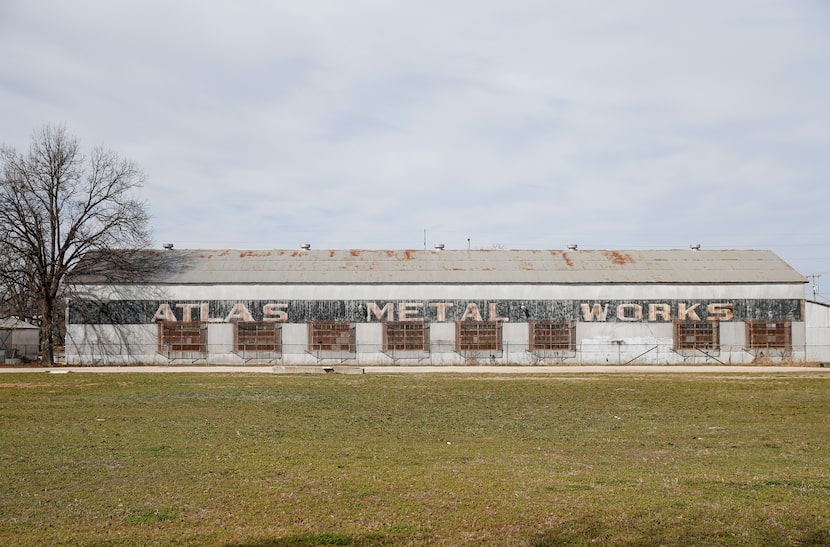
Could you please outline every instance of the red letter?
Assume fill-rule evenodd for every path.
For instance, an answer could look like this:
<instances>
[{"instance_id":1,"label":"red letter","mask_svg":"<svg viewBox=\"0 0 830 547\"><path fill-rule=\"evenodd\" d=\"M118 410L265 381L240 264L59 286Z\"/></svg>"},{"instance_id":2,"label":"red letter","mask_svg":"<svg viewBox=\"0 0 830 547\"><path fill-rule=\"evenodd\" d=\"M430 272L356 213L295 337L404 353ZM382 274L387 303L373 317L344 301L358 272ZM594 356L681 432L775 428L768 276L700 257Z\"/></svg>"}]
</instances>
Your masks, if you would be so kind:
<instances>
[{"instance_id":1,"label":"red letter","mask_svg":"<svg viewBox=\"0 0 830 547\"><path fill-rule=\"evenodd\" d=\"M160 305L157 311L154 315L152 319L153 322L161 321L176 322L176 318L169 305L165 303Z\"/></svg>"},{"instance_id":2,"label":"red letter","mask_svg":"<svg viewBox=\"0 0 830 547\"><path fill-rule=\"evenodd\" d=\"M465 311L461 319L461 320L465 320L471 318L477 321L481 321L482 319L477 304L473 303L468 303Z\"/></svg>"},{"instance_id":3,"label":"red letter","mask_svg":"<svg viewBox=\"0 0 830 547\"><path fill-rule=\"evenodd\" d=\"M510 319L506 317L499 317L497 314L497 308L496 310L497 305L494 303L489 303L489 312L488 319L492 321L502 321L506 322Z\"/></svg>"},{"instance_id":4,"label":"red letter","mask_svg":"<svg viewBox=\"0 0 830 547\"><path fill-rule=\"evenodd\" d=\"M195 304L177 304L176 307L182 309L182 318L183 316L182 322L192 322L192 310L199 306Z\"/></svg>"},{"instance_id":5,"label":"red letter","mask_svg":"<svg viewBox=\"0 0 830 547\"><path fill-rule=\"evenodd\" d=\"M288 315L286 311L284 311L288 305L286 304L280 304L270 303L263 306L263 320L265 321L285 323L288 319Z\"/></svg>"},{"instance_id":6,"label":"red letter","mask_svg":"<svg viewBox=\"0 0 830 547\"><path fill-rule=\"evenodd\" d=\"M423 303L399 303L399 321L413 321L422 320L413 316L420 313L421 308L423 307Z\"/></svg>"},{"instance_id":7,"label":"red letter","mask_svg":"<svg viewBox=\"0 0 830 547\"><path fill-rule=\"evenodd\" d=\"M642 318L642 306L638 304L620 304L617 308L617 318L622 321L640 321ZM625 316L625 309L631 309L634 311L634 315L631 317Z\"/></svg>"},{"instance_id":8,"label":"red letter","mask_svg":"<svg viewBox=\"0 0 830 547\"><path fill-rule=\"evenodd\" d=\"M605 305L603 309L598 303L593 304L593 308L589 308L588 304L584 303L581 306L583 317L585 321L593 321L595 316L601 321L606 321L608 309L608 304Z\"/></svg>"},{"instance_id":9,"label":"red letter","mask_svg":"<svg viewBox=\"0 0 830 547\"><path fill-rule=\"evenodd\" d=\"M381 310L374 302L368 302L367 305L367 322L372 321L372 314L374 313L377 319L382 319L384 314L386 314L387 320L394 320L394 305L391 303L387 303Z\"/></svg>"},{"instance_id":10,"label":"red letter","mask_svg":"<svg viewBox=\"0 0 830 547\"><path fill-rule=\"evenodd\" d=\"M240 320L246 322L254 321L250 313L244 304L240 303L236 303L225 319L225 322L230 322L234 320Z\"/></svg>"},{"instance_id":11,"label":"red letter","mask_svg":"<svg viewBox=\"0 0 830 547\"><path fill-rule=\"evenodd\" d=\"M664 321L671 321L671 309L670 305L665 303L660 304L649 304L649 321L653 322L657 320L657 316L660 315Z\"/></svg>"},{"instance_id":12,"label":"red letter","mask_svg":"<svg viewBox=\"0 0 830 547\"><path fill-rule=\"evenodd\" d=\"M428 307L434 307L437 311L437 321L442 322L446 321L446 312L447 308L452 307L454 303L430 303Z\"/></svg>"},{"instance_id":13,"label":"red letter","mask_svg":"<svg viewBox=\"0 0 830 547\"><path fill-rule=\"evenodd\" d=\"M709 315L708 319L712 321L728 321L734 318L732 307L733 309L733 303L710 303L707 308Z\"/></svg>"},{"instance_id":14,"label":"red letter","mask_svg":"<svg viewBox=\"0 0 830 547\"><path fill-rule=\"evenodd\" d=\"M686 320L688 315L688 319L693 320L700 320L700 319L695 310L699 305L697 302L687 309L685 304L680 303L678 306L678 320Z\"/></svg>"}]
</instances>

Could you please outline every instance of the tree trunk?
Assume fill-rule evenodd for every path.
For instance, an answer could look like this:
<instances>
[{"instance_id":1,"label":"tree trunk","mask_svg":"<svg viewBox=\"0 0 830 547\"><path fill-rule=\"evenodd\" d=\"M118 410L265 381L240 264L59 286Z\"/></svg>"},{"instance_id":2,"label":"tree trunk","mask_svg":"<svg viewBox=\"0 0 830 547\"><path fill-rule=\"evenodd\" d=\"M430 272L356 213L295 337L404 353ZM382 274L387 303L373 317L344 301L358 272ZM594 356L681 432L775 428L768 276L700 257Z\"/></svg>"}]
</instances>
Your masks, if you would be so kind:
<instances>
[{"instance_id":1,"label":"tree trunk","mask_svg":"<svg viewBox=\"0 0 830 547\"><path fill-rule=\"evenodd\" d=\"M54 365L54 331L53 304L47 300L44 303L42 312L41 333L41 345L42 363L48 366Z\"/></svg>"}]
</instances>

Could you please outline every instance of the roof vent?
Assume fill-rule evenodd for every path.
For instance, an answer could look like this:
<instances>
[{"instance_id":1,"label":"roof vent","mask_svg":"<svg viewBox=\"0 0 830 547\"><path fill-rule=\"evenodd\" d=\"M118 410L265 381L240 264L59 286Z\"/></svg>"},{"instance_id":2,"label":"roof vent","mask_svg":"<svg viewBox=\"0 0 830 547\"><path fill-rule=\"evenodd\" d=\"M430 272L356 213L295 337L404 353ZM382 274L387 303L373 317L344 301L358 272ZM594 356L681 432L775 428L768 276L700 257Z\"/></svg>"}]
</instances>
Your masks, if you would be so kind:
<instances>
[{"instance_id":1,"label":"roof vent","mask_svg":"<svg viewBox=\"0 0 830 547\"><path fill-rule=\"evenodd\" d=\"M697 243L699 244L694 244L690 245L691 250L695 251L699 251L701 248L701 244Z\"/></svg>"},{"instance_id":2,"label":"roof vent","mask_svg":"<svg viewBox=\"0 0 830 547\"><path fill-rule=\"evenodd\" d=\"M576 251L578 247L578 245L576 244L569 244L567 247L568 249L572 251Z\"/></svg>"},{"instance_id":3,"label":"roof vent","mask_svg":"<svg viewBox=\"0 0 830 547\"><path fill-rule=\"evenodd\" d=\"M311 244L307 243L304 243L300 245L300 248L305 251L309 251L311 248Z\"/></svg>"},{"instance_id":4,"label":"roof vent","mask_svg":"<svg viewBox=\"0 0 830 547\"><path fill-rule=\"evenodd\" d=\"M163 246L163 248L167 250L171 250L174 248L174 244L170 243L165 243Z\"/></svg>"},{"instance_id":5,"label":"roof vent","mask_svg":"<svg viewBox=\"0 0 830 547\"><path fill-rule=\"evenodd\" d=\"M443 251L445 247L445 245L441 243L439 243L434 245L434 248L439 251Z\"/></svg>"}]
</instances>

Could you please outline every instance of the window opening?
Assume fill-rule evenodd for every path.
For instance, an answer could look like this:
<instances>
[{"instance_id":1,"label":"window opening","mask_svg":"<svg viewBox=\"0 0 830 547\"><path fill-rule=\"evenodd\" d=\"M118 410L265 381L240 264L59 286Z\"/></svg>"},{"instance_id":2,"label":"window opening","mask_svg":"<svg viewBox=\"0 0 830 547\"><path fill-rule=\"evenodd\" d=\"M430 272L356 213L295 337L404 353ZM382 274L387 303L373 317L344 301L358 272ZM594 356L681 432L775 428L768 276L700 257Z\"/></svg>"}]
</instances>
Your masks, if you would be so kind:
<instances>
[{"instance_id":1,"label":"window opening","mask_svg":"<svg viewBox=\"0 0 830 547\"><path fill-rule=\"evenodd\" d=\"M702 321L684 320L674 322L674 350L681 350L688 349L693 350L697 349L714 350L719 348L719 322L715 321Z\"/></svg>"},{"instance_id":2,"label":"window opening","mask_svg":"<svg viewBox=\"0 0 830 547\"><path fill-rule=\"evenodd\" d=\"M576 349L575 332L575 322L567 321L543 320L533 320L529 322L530 334L530 351L545 350L561 350L572 351Z\"/></svg>"},{"instance_id":3,"label":"window opening","mask_svg":"<svg viewBox=\"0 0 830 547\"><path fill-rule=\"evenodd\" d=\"M776 349L791 350L792 346L791 333L791 322L784 320L754 320L746 322L746 335L747 347L750 349Z\"/></svg>"},{"instance_id":4,"label":"window opening","mask_svg":"<svg viewBox=\"0 0 830 547\"><path fill-rule=\"evenodd\" d=\"M408 351L429 351L429 323L422 321L385 321L383 324L383 352Z\"/></svg>"},{"instance_id":5,"label":"window opening","mask_svg":"<svg viewBox=\"0 0 830 547\"><path fill-rule=\"evenodd\" d=\"M159 351L165 353L177 353L192 352L207 353L207 325L201 322L165 322L158 323Z\"/></svg>"},{"instance_id":6,"label":"window opening","mask_svg":"<svg viewBox=\"0 0 830 547\"><path fill-rule=\"evenodd\" d=\"M275 322L258 321L260 322L234 322L234 351L239 352L281 352L281 329L279 324Z\"/></svg>"},{"instance_id":7,"label":"window opening","mask_svg":"<svg viewBox=\"0 0 830 547\"><path fill-rule=\"evenodd\" d=\"M467 351L489 351L502 349L502 321L482 321L464 320L462 321L456 321L456 350L464 352Z\"/></svg>"},{"instance_id":8,"label":"window opening","mask_svg":"<svg viewBox=\"0 0 830 547\"><path fill-rule=\"evenodd\" d=\"M350 322L338 321L312 321L308 323L309 335L309 351L328 351L352 353L356 353L356 343L354 326Z\"/></svg>"}]
</instances>

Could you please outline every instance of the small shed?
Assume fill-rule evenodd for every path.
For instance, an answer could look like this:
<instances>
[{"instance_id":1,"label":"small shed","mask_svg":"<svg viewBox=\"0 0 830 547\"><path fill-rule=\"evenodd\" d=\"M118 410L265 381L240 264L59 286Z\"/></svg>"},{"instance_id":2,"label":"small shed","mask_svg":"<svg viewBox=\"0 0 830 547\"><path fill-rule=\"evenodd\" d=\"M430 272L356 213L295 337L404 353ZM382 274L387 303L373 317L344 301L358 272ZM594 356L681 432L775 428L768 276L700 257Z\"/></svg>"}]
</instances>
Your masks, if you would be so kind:
<instances>
[{"instance_id":1,"label":"small shed","mask_svg":"<svg viewBox=\"0 0 830 547\"><path fill-rule=\"evenodd\" d=\"M0 361L8 363L20 360L36 360L38 356L39 342L39 327L13 317L0 318Z\"/></svg>"}]
</instances>

